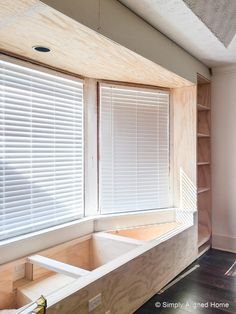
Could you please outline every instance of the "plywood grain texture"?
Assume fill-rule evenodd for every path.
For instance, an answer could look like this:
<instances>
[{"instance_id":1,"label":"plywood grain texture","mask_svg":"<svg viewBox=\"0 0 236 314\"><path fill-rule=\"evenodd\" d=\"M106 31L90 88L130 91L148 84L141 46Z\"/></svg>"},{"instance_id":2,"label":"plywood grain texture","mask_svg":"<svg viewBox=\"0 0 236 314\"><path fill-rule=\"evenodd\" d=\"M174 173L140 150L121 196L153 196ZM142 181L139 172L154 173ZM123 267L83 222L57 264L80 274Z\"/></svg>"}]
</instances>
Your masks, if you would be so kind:
<instances>
[{"instance_id":1,"label":"plywood grain texture","mask_svg":"<svg viewBox=\"0 0 236 314\"><path fill-rule=\"evenodd\" d=\"M77 267L81 267L84 269L74 269L73 271L81 273L81 277L90 273L85 270L92 270L109 262L118 257L119 257L140 245L125 238L121 239L110 235L99 233L73 240L38 253L44 257L51 258L47 261L36 257L26 258L1 266L0 271L0 309L18 307L23 306L32 301L34 301L43 294L45 296L58 290L76 279L66 276L70 269L70 265ZM57 261L65 263L65 265L56 265ZM59 266L61 271L55 270Z\"/></svg>"},{"instance_id":2,"label":"plywood grain texture","mask_svg":"<svg viewBox=\"0 0 236 314\"><path fill-rule=\"evenodd\" d=\"M200 167L198 167L198 187L211 187L211 169L210 165L204 165Z\"/></svg>"},{"instance_id":3,"label":"plywood grain texture","mask_svg":"<svg viewBox=\"0 0 236 314\"><path fill-rule=\"evenodd\" d=\"M197 85L197 100L198 104L205 106L209 108L211 107L211 97L210 93L211 91L210 87L210 83L206 83L206 80L205 83L201 83Z\"/></svg>"},{"instance_id":4,"label":"plywood grain texture","mask_svg":"<svg viewBox=\"0 0 236 314\"><path fill-rule=\"evenodd\" d=\"M198 139L198 152L197 154L198 162L210 162L211 158L210 149L210 138L206 138L203 137L199 138Z\"/></svg>"},{"instance_id":5,"label":"plywood grain texture","mask_svg":"<svg viewBox=\"0 0 236 314\"><path fill-rule=\"evenodd\" d=\"M62 274L55 274L41 279L26 283L25 285L20 286L17 290L16 299L18 308L19 307L21 307L31 302L33 302L38 299L41 295L45 295L45 296L67 285L76 280L76 279L66 276Z\"/></svg>"},{"instance_id":6,"label":"plywood grain texture","mask_svg":"<svg viewBox=\"0 0 236 314\"><path fill-rule=\"evenodd\" d=\"M13 288L13 284L12 279L13 275L13 271L12 269L8 269L8 270L3 271L0 276L0 310L3 309L15 308L15 304Z\"/></svg>"},{"instance_id":7,"label":"plywood grain texture","mask_svg":"<svg viewBox=\"0 0 236 314\"><path fill-rule=\"evenodd\" d=\"M195 58L187 53L188 48L185 50L175 43L176 38L171 40L163 34L165 33L156 25L143 16L145 10L150 11L146 0L139 1L135 0L128 1L134 4L131 8L127 1L107 0L41 0L45 3L85 25L91 28L114 41L136 52L146 58L195 83L197 78L195 73L200 73L206 77L210 77L209 70ZM155 10L151 10L156 22L159 20ZM159 0L155 7L157 8L160 3ZM135 11L139 7L141 12ZM168 2L162 2L164 6ZM151 0L152 3L154 8L154 2ZM168 23L165 23L168 29Z\"/></svg>"},{"instance_id":8,"label":"plywood grain texture","mask_svg":"<svg viewBox=\"0 0 236 314\"><path fill-rule=\"evenodd\" d=\"M93 240L91 241L90 254L91 258L90 263L90 269L92 270L97 268L128 252L137 247L137 244L131 243L127 241L126 243L124 238L124 240L108 238L94 234L93 236Z\"/></svg>"},{"instance_id":9,"label":"plywood grain texture","mask_svg":"<svg viewBox=\"0 0 236 314\"><path fill-rule=\"evenodd\" d=\"M210 137L198 137L197 155L198 163L198 199L198 240L199 252L203 252L202 251L201 247L209 246L210 242L212 226L211 228L211 136L211 111L210 84L206 79L204 83L202 76L197 86L197 101L200 106L198 109L198 133L201 133L203 135L207 135ZM204 109L209 108L209 111ZM209 163L204 165L203 163Z\"/></svg>"},{"instance_id":10,"label":"plywood grain texture","mask_svg":"<svg viewBox=\"0 0 236 314\"><path fill-rule=\"evenodd\" d=\"M211 114L210 110L198 110L198 133L200 133L206 135L210 135L210 120Z\"/></svg>"},{"instance_id":11,"label":"plywood grain texture","mask_svg":"<svg viewBox=\"0 0 236 314\"><path fill-rule=\"evenodd\" d=\"M67 314L88 313L88 300L102 292L102 304L94 310L93 314L103 314L110 310L111 314L131 314L142 304L157 292L195 259L197 255L196 240L194 234L194 227L189 229L166 241L134 259L90 284L86 287L61 300L47 309L47 314L57 314L55 313Z\"/></svg>"},{"instance_id":12,"label":"plywood grain texture","mask_svg":"<svg viewBox=\"0 0 236 314\"><path fill-rule=\"evenodd\" d=\"M180 172L184 173L184 174L195 188L196 189L196 142L196 134L197 130L196 123L197 118L196 113L197 113L196 92L196 86L188 87L172 89L172 131L171 129L173 140L172 146L173 154L172 159L174 191L173 190L174 198L174 204L177 208L180 204ZM195 202L197 200L192 200Z\"/></svg>"},{"instance_id":13,"label":"plywood grain texture","mask_svg":"<svg viewBox=\"0 0 236 314\"><path fill-rule=\"evenodd\" d=\"M98 267L95 271L90 273L91 277L86 279L81 277L78 281L59 274L44 272L43 268L30 271L32 278L23 278L14 282L13 281L16 262L8 264L9 270L5 264L4 269L1 273L0 290L5 298L1 300L0 308L5 308L20 307L31 301L35 300L42 294L48 298L49 303L49 307L47 311L54 313L55 308L59 313L88 313L88 300L102 291L102 305L97 308L94 313L104 313L109 310L113 313L131 313L161 288L194 260L197 255L197 243L195 233L195 226L181 232L159 244L150 245L152 242L135 243L135 240L110 234L100 233L91 235L63 244L58 247L54 247L44 252L45 255L65 257L70 264L66 254L70 252L69 248L73 248L74 258L69 254L70 258L75 259L79 264L78 251L85 256L90 255L89 262L91 269ZM135 253L131 259L124 257L133 250L139 249L139 254ZM84 280L88 282L85 286L78 288L78 292L74 293L74 286L84 284ZM92 245L87 246L88 241L92 241ZM85 248L81 249L83 243L86 244ZM18 263L22 266L22 258ZM111 261L117 258L120 260ZM110 261L112 263L104 265ZM55 307L53 303L58 303ZM58 302L58 295L60 298Z\"/></svg>"},{"instance_id":14,"label":"plywood grain texture","mask_svg":"<svg viewBox=\"0 0 236 314\"><path fill-rule=\"evenodd\" d=\"M0 265L0 310L5 309L12 309L17 307L16 293L16 289L19 283L27 282L26 276L29 276L28 280L31 280L32 276L29 272L29 271L25 269L26 258L22 259L20 259L4 265Z\"/></svg>"},{"instance_id":15,"label":"plywood grain texture","mask_svg":"<svg viewBox=\"0 0 236 314\"><path fill-rule=\"evenodd\" d=\"M60 262L69 264L70 265L82 268L89 270L90 268L90 240L86 240L86 241L63 248L59 251L59 250L56 252L52 250L51 252L49 251L46 253L39 254L41 255L49 258L54 259ZM47 275L53 274L53 272L45 268L43 268L39 266L33 265L33 280L36 280L43 277Z\"/></svg>"},{"instance_id":16,"label":"plywood grain texture","mask_svg":"<svg viewBox=\"0 0 236 314\"><path fill-rule=\"evenodd\" d=\"M0 2L0 16L1 20L0 29L0 49L4 52L23 57L57 69L83 76L96 78L139 83L169 87L187 86L192 84L192 83L171 72L128 49L112 41L50 7L37 0L8 0ZM36 45L42 45L51 48L51 53L38 53L31 48Z\"/></svg>"},{"instance_id":17,"label":"plywood grain texture","mask_svg":"<svg viewBox=\"0 0 236 314\"><path fill-rule=\"evenodd\" d=\"M211 192L210 190L199 194L198 197L198 216L199 234L199 238L201 238L207 234L207 236L210 236L211 234ZM203 234L202 236L202 232L203 230Z\"/></svg>"}]
</instances>

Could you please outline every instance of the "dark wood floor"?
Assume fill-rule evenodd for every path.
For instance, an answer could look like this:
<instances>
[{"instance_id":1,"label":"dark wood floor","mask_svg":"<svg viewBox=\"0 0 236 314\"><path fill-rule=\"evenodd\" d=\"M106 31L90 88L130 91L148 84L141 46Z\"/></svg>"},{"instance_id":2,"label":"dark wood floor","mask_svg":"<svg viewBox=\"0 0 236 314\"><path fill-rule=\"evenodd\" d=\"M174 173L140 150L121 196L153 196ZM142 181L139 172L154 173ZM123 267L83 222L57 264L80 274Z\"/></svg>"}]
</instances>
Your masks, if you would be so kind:
<instances>
[{"instance_id":1,"label":"dark wood floor","mask_svg":"<svg viewBox=\"0 0 236 314\"><path fill-rule=\"evenodd\" d=\"M157 294L141 307L135 314L145 314L160 313L169 314L176 313L180 314L195 313L199 314L214 313L214 314L231 313L236 314L236 276L235 271L230 271L225 276L225 274L236 261L236 254L215 250L210 250L193 264L190 268L195 265L199 264L201 266L159 295Z\"/></svg>"}]
</instances>

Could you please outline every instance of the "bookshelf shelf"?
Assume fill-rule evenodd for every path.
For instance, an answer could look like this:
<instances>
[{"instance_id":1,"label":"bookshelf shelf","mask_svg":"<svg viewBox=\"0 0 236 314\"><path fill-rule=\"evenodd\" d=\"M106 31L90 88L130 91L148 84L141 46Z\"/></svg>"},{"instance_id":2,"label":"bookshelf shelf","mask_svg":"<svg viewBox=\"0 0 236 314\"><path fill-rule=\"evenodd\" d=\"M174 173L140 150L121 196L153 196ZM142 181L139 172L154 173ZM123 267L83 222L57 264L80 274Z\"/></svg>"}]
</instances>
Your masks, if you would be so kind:
<instances>
[{"instance_id":1,"label":"bookshelf shelf","mask_svg":"<svg viewBox=\"0 0 236 314\"><path fill-rule=\"evenodd\" d=\"M201 76L201 79L198 79L197 90L197 131L197 173L198 181L197 179L198 201L198 247L200 252L203 246L207 244L207 248L209 247L211 239L211 169L210 165L211 157L211 126L210 89L210 84L207 80L205 81Z\"/></svg>"}]
</instances>

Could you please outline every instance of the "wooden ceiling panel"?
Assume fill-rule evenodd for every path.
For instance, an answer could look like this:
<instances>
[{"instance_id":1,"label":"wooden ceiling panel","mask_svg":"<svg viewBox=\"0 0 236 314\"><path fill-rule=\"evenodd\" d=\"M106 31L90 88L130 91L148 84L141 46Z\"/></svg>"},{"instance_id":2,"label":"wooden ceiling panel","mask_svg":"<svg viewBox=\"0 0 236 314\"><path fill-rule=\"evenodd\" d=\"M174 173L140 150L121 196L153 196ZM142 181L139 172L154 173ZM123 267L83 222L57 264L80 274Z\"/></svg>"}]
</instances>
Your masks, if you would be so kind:
<instances>
[{"instance_id":1,"label":"wooden ceiling panel","mask_svg":"<svg viewBox=\"0 0 236 314\"><path fill-rule=\"evenodd\" d=\"M48 6L37 0L6 0L0 2L0 47L1 51L23 57L54 68L59 69L82 76L95 78L160 86L173 88L175 87L194 85L185 79L180 77L147 59L99 34ZM38 53L31 48L35 45L42 45L51 48L51 52L47 53Z\"/></svg>"}]
</instances>

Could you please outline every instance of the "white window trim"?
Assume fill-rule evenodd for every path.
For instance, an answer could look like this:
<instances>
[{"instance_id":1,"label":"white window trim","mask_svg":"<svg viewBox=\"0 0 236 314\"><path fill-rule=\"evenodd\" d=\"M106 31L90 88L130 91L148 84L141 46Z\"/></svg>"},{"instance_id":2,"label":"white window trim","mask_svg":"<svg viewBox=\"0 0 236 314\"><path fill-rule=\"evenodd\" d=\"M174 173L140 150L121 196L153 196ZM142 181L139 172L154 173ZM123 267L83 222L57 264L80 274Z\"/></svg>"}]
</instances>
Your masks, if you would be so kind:
<instances>
[{"instance_id":1,"label":"white window trim","mask_svg":"<svg viewBox=\"0 0 236 314\"><path fill-rule=\"evenodd\" d=\"M79 83L79 87L83 89L84 89L84 80L83 80L79 78L67 75L50 69L44 68L40 66L31 64L27 62L23 61L10 57L1 54L0 56L0 60L7 63L25 68L33 71L37 71L57 77L65 79L74 82ZM83 205L81 209L79 214L77 215L76 220L78 219L82 219L85 215L85 199L83 195ZM83 166L82 175L83 187L84 185L84 180L85 172L84 159L83 161ZM84 127L82 131L83 143L84 141L85 136L84 131ZM74 216L74 220L68 221L68 223L75 221L75 217ZM46 230L46 228L42 228L41 231ZM84 119L84 109L83 111L83 121ZM17 235L14 237L12 237L13 239L18 237ZM30 232L27 233L31 234L29 233L34 233L34 231ZM6 240L2 240L3 243ZM64 224L64 222L60 224Z\"/></svg>"},{"instance_id":2,"label":"white window trim","mask_svg":"<svg viewBox=\"0 0 236 314\"><path fill-rule=\"evenodd\" d=\"M6 240L0 242L1 255L0 260L0 264L8 262L47 248L60 244L93 232L109 230L118 228L131 227L142 225L175 221L176 215L176 208L173 207L155 210L148 210L137 212L131 212L116 214L108 214L100 215L98 207L98 164L99 160L98 151L97 120L98 122L97 85L99 81L95 79L85 78L84 80L84 135L85 139L84 150L84 171L85 187L84 191L85 195L84 201L85 205L84 209L86 214L84 218L42 230ZM75 77L24 61L1 54L0 59L9 62L45 72L51 74L55 74L68 79L82 82L80 78ZM91 135L88 139L89 134L94 134L91 142ZM154 87L153 90L159 89Z\"/></svg>"},{"instance_id":3,"label":"white window trim","mask_svg":"<svg viewBox=\"0 0 236 314\"><path fill-rule=\"evenodd\" d=\"M85 78L84 81L84 177L85 186L84 190L85 194L84 198L85 202L85 216L87 217L94 216L98 215L98 154L97 123L97 80L88 78Z\"/></svg>"}]
</instances>

